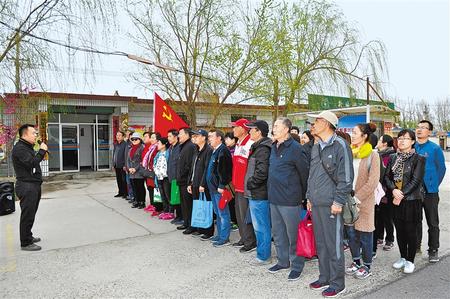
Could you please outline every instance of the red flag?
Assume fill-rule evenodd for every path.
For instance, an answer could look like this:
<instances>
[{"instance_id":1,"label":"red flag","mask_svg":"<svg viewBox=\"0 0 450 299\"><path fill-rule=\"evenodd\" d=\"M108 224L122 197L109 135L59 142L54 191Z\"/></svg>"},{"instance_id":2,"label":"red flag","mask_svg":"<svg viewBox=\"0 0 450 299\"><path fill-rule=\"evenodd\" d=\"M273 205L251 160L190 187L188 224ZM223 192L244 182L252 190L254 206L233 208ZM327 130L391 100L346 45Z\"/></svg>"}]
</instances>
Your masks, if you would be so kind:
<instances>
[{"instance_id":1,"label":"red flag","mask_svg":"<svg viewBox=\"0 0 450 299\"><path fill-rule=\"evenodd\" d=\"M165 102L157 93L155 93L154 102L153 119L153 123L154 131L159 133L163 136L167 136L167 132L171 129L179 129L185 127L189 127L183 119L167 104Z\"/></svg>"}]
</instances>

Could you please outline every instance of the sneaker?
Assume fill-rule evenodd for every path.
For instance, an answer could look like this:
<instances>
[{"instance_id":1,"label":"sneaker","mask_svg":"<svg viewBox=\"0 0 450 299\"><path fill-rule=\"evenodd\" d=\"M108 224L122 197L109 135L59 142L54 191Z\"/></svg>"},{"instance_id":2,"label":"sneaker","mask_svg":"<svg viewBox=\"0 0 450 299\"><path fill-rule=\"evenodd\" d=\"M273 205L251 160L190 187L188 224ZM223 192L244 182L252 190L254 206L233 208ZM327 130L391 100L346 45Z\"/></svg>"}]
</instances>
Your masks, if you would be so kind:
<instances>
[{"instance_id":1,"label":"sneaker","mask_svg":"<svg viewBox=\"0 0 450 299\"><path fill-rule=\"evenodd\" d=\"M155 216L159 216L160 213L157 211L153 211L152 213L151 211L151 216L154 217Z\"/></svg>"},{"instance_id":2,"label":"sneaker","mask_svg":"<svg viewBox=\"0 0 450 299\"><path fill-rule=\"evenodd\" d=\"M31 244L30 244L26 246L22 246L21 249L21 250L26 251L38 251L42 249L41 247L33 243Z\"/></svg>"},{"instance_id":3,"label":"sneaker","mask_svg":"<svg viewBox=\"0 0 450 299\"><path fill-rule=\"evenodd\" d=\"M210 238L211 243L212 242L216 242L219 241L220 237L219 239L219 235L218 237L217 235Z\"/></svg>"},{"instance_id":4,"label":"sneaker","mask_svg":"<svg viewBox=\"0 0 450 299\"><path fill-rule=\"evenodd\" d=\"M147 211L152 212L156 210L156 208L152 205L150 204L143 210Z\"/></svg>"},{"instance_id":5,"label":"sneaker","mask_svg":"<svg viewBox=\"0 0 450 299\"><path fill-rule=\"evenodd\" d=\"M387 241L383 247L384 252L385 251L389 251L394 247L394 243L392 242Z\"/></svg>"},{"instance_id":6,"label":"sneaker","mask_svg":"<svg viewBox=\"0 0 450 299\"><path fill-rule=\"evenodd\" d=\"M37 237L33 237L32 243L37 243L41 241L41 238Z\"/></svg>"},{"instance_id":7,"label":"sneaker","mask_svg":"<svg viewBox=\"0 0 450 299\"><path fill-rule=\"evenodd\" d=\"M244 242L240 240L241 241L236 242L231 245L234 247L240 247L244 246Z\"/></svg>"},{"instance_id":8,"label":"sneaker","mask_svg":"<svg viewBox=\"0 0 450 299\"><path fill-rule=\"evenodd\" d=\"M174 217L173 213L164 213L158 217L160 218L158 219L165 220L170 220L174 219Z\"/></svg>"},{"instance_id":9,"label":"sneaker","mask_svg":"<svg viewBox=\"0 0 450 299\"><path fill-rule=\"evenodd\" d=\"M266 260L262 260L258 258L255 258L257 259L250 261L251 265L256 266L261 266L270 264L272 262L270 257Z\"/></svg>"},{"instance_id":10,"label":"sneaker","mask_svg":"<svg viewBox=\"0 0 450 299\"><path fill-rule=\"evenodd\" d=\"M227 241L217 241L213 242L213 246L217 248L231 245L229 241L230 240L225 240Z\"/></svg>"},{"instance_id":11,"label":"sneaker","mask_svg":"<svg viewBox=\"0 0 450 299\"><path fill-rule=\"evenodd\" d=\"M195 231L191 234L193 238L194 237L200 238L202 235L203 234L198 231Z\"/></svg>"},{"instance_id":12,"label":"sneaker","mask_svg":"<svg viewBox=\"0 0 450 299\"><path fill-rule=\"evenodd\" d=\"M273 274L283 270L289 269L289 267L284 267L277 264L273 266L268 269L269 272Z\"/></svg>"},{"instance_id":13,"label":"sneaker","mask_svg":"<svg viewBox=\"0 0 450 299\"><path fill-rule=\"evenodd\" d=\"M240 248L239 251L241 253L249 253L256 250L256 246L248 247L244 246Z\"/></svg>"},{"instance_id":14,"label":"sneaker","mask_svg":"<svg viewBox=\"0 0 450 299\"><path fill-rule=\"evenodd\" d=\"M207 241L212 239L213 237L214 236L210 235L205 234L201 236L200 239L202 241Z\"/></svg>"},{"instance_id":15,"label":"sneaker","mask_svg":"<svg viewBox=\"0 0 450 299\"><path fill-rule=\"evenodd\" d=\"M377 247L382 247L384 242L383 243L383 239L377 239Z\"/></svg>"},{"instance_id":16,"label":"sneaker","mask_svg":"<svg viewBox=\"0 0 450 299\"><path fill-rule=\"evenodd\" d=\"M237 224L233 223L231 225L231 231L237 231L239 228Z\"/></svg>"},{"instance_id":17,"label":"sneaker","mask_svg":"<svg viewBox=\"0 0 450 299\"><path fill-rule=\"evenodd\" d=\"M344 252L349 250L350 248L350 246L346 244L343 245L344 249Z\"/></svg>"},{"instance_id":18,"label":"sneaker","mask_svg":"<svg viewBox=\"0 0 450 299\"><path fill-rule=\"evenodd\" d=\"M343 290L339 291L336 290L332 288L328 287L327 289L322 292L322 296L324 297L331 298L337 297L337 296L345 291L345 287Z\"/></svg>"},{"instance_id":19,"label":"sneaker","mask_svg":"<svg viewBox=\"0 0 450 299\"><path fill-rule=\"evenodd\" d=\"M315 290L323 290L329 287L329 283L323 283L318 280L314 282L309 284L310 289Z\"/></svg>"},{"instance_id":20,"label":"sneaker","mask_svg":"<svg viewBox=\"0 0 450 299\"><path fill-rule=\"evenodd\" d=\"M372 275L372 273L368 267L364 266L361 266L357 271L354 276L358 279L364 279Z\"/></svg>"},{"instance_id":21,"label":"sneaker","mask_svg":"<svg viewBox=\"0 0 450 299\"><path fill-rule=\"evenodd\" d=\"M434 263L439 262L438 250L437 252L437 250L435 251L429 251L429 261L430 263Z\"/></svg>"},{"instance_id":22,"label":"sneaker","mask_svg":"<svg viewBox=\"0 0 450 299\"><path fill-rule=\"evenodd\" d=\"M407 261L403 258L401 258L393 264L393 268L397 269L398 270L403 269L401 268L405 267L405 263Z\"/></svg>"},{"instance_id":23,"label":"sneaker","mask_svg":"<svg viewBox=\"0 0 450 299\"><path fill-rule=\"evenodd\" d=\"M373 260L377 258L377 254L375 251L372 256L372 258Z\"/></svg>"},{"instance_id":24,"label":"sneaker","mask_svg":"<svg viewBox=\"0 0 450 299\"><path fill-rule=\"evenodd\" d=\"M360 269L360 265L359 267L354 261L350 266L346 268L345 273L348 275L353 275Z\"/></svg>"},{"instance_id":25,"label":"sneaker","mask_svg":"<svg viewBox=\"0 0 450 299\"><path fill-rule=\"evenodd\" d=\"M414 272L415 267L414 263L413 263L409 261L405 261L404 270L403 268L403 273L408 274L410 274Z\"/></svg>"},{"instance_id":26,"label":"sneaker","mask_svg":"<svg viewBox=\"0 0 450 299\"><path fill-rule=\"evenodd\" d=\"M289 273L288 277L288 281L295 281L300 279L301 273L301 272L293 270Z\"/></svg>"}]
</instances>

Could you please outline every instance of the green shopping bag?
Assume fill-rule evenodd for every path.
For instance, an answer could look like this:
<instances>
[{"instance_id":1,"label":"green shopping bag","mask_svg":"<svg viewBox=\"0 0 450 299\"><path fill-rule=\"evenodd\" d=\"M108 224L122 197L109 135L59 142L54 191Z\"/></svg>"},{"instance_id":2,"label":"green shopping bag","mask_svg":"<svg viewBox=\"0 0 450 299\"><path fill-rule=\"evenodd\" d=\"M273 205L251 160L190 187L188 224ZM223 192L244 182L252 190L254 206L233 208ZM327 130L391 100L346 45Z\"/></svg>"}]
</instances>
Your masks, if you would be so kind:
<instances>
[{"instance_id":1,"label":"green shopping bag","mask_svg":"<svg viewBox=\"0 0 450 299\"><path fill-rule=\"evenodd\" d=\"M154 191L154 203L162 203L162 200L160 192L158 188L155 188Z\"/></svg>"},{"instance_id":2,"label":"green shopping bag","mask_svg":"<svg viewBox=\"0 0 450 299\"><path fill-rule=\"evenodd\" d=\"M180 192L179 187L176 182L176 180L172 180L171 185L171 193L170 204L173 205L179 205L180 203Z\"/></svg>"}]
</instances>

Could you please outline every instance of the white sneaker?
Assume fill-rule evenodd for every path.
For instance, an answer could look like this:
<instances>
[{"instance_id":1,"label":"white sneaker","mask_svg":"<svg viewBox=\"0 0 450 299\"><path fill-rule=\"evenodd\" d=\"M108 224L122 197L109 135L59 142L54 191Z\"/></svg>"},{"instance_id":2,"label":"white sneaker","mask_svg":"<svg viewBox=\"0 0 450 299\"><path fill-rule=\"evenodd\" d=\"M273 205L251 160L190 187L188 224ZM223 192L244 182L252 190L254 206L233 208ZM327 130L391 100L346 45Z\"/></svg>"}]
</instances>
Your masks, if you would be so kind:
<instances>
[{"instance_id":1,"label":"white sneaker","mask_svg":"<svg viewBox=\"0 0 450 299\"><path fill-rule=\"evenodd\" d=\"M401 268L405 267L405 263L407 261L403 258L401 258L393 264L393 268L397 269L398 270L403 269Z\"/></svg>"},{"instance_id":2,"label":"white sneaker","mask_svg":"<svg viewBox=\"0 0 450 299\"><path fill-rule=\"evenodd\" d=\"M414 263L407 261L406 260L403 272L406 274L410 274L414 272L415 267Z\"/></svg>"}]
</instances>

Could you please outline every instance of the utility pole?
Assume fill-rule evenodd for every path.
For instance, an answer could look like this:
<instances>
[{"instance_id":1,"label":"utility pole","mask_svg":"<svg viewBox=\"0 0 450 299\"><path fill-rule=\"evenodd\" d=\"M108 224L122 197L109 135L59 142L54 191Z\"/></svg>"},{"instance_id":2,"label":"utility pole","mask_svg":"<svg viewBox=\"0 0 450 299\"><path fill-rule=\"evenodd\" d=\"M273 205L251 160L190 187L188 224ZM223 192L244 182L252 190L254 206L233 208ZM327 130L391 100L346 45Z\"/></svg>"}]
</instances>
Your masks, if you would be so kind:
<instances>
[{"instance_id":1,"label":"utility pole","mask_svg":"<svg viewBox=\"0 0 450 299\"><path fill-rule=\"evenodd\" d=\"M366 80L367 88L367 102L366 119L366 123L370 123L370 85L369 78L368 76Z\"/></svg>"},{"instance_id":2,"label":"utility pole","mask_svg":"<svg viewBox=\"0 0 450 299\"><path fill-rule=\"evenodd\" d=\"M16 93L18 93L21 91L20 74L20 36L18 31L15 36L16 42L16 48L15 67L15 83Z\"/></svg>"}]
</instances>

